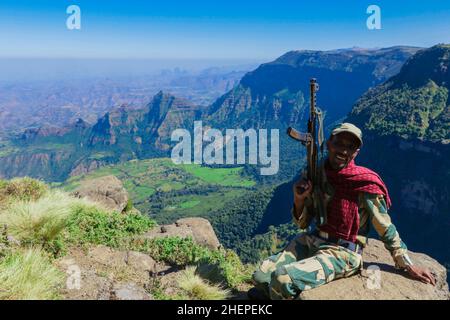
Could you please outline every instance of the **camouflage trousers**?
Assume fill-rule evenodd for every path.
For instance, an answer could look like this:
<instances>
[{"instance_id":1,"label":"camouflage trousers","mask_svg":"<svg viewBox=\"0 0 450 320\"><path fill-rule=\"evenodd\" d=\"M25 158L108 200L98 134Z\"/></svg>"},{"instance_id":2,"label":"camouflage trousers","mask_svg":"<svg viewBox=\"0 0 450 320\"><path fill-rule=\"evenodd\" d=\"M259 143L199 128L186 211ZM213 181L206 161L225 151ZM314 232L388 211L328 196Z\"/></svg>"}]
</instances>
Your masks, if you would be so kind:
<instances>
[{"instance_id":1,"label":"camouflage trousers","mask_svg":"<svg viewBox=\"0 0 450 320\"><path fill-rule=\"evenodd\" d=\"M283 251L262 261L257 270L254 272L253 277L256 287L263 291L271 299L294 299L303 291L318 287L339 278L348 277L357 273L362 269L362 256L357 253L340 246L328 242L316 236L304 233L293 239Z\"/></svg>"}]
</instances>

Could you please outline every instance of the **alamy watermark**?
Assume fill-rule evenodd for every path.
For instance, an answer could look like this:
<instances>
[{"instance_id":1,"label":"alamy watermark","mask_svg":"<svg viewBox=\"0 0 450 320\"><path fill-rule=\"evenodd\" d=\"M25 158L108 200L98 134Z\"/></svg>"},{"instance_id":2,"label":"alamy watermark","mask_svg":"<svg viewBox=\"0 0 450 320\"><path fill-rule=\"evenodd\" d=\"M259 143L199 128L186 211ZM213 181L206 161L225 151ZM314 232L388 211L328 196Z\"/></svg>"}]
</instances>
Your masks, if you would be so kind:
<instances>
[{"instance_id":1,"label":"alamy watermark","mask_svg":"<svg viewBox=\"0 0 450 320\"><path fill-rule=\"evenodd\" d=\"M226 129L224 136L220 130L212 128L203 128L202 121L194 121L193 138L190 131L186 129L177 129L172 132L171 139L174 142L178 142L172 150L171 155L172 161L176 164L228 164L232 165L239 164L244 164L261 165L260 171L261 175L273 175L279 172L279 129L270 129L270 143L268 135L269 130L265 129L249 129L245 131L242 129Z\"/></svg>"},{"instance_id":2,"label":"alamy watermark","mask_svg":"<svg viewBox=\"0 0 450 320\"><path fill-rule=\"evenodd\" d=\"M366 10L366 14L370 14L366 21L366 25L369 30L381 30L381 8L377 5L372 4L368 6ZM67 7L66 12L70 16L66 20L66 25L67 29L72 30L81 30L81 8L77 5L71 5Z\"/></svg>"},{"instance_id":3,"label":"alamy watermark","mask_svg":"<svg viewBox=\"0 0 450 320\"><path fill-rule=\"evenodd\" d=\"M370 30L380 30L381 28L381 10L379 6L377 5L369 5L367 9L366 13L371 15L367 18L366 22L367 28Z\"/></svg>"},{"instance_id":4,"label":"alamy watermark","mask_svg":"<svg viewBox=\"0 0 450 320\"><path fill-rule=\"evenodd\" d=\"M80 290L81 288L81 270L79 266L74 264L75 265L71 265L67 268L66 272L68 275L66 282L66 285L67 289L72 290Z\"/></svg>"},{"instance_id":5,"label":"alamy watermark","mask_svg":"<svg viewBox=\"0 0 450 320\"><path fill-rule=\"evenodd\" d=\"M366 283L366 287L370 290L376 290L381 289L381 271L378 265L369 265L366 271L368 276Z\"/></svg>"},{"instance_id":6,"label":"alamy watermark","mask_svg":"<svg viewBox=\"0 0 450 320\"><path fill-rule=\"evenodd\" d=\"M80 30L81 28L81 10L79 6L77 5L71 5L67 7L66 12L66 13L70 15L67 19L66 21L66 25L67 29L72 30Z\"/></svg>"}]
</instances>

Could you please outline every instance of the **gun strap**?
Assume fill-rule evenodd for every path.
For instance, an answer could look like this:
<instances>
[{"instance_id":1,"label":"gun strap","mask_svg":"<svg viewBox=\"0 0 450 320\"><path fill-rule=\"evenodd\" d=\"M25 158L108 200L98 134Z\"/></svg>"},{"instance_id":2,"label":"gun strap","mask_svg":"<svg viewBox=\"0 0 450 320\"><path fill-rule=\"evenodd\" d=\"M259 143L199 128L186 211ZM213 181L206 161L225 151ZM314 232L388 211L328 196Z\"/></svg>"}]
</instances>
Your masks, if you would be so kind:
<instances>
[{"instance_id":1,"label":"gun strap","mask_svg":"<svg viewBox=\"0 0 450 320\"><path fill-rule=\"evenodd\" d=\"M323 125L323 112L318 108L317 107L315 112L317 117L318 123L318 144L320 149L321 155L322 158L323 156L323 144L324 140Z\"/></svg>"},{"instance_id":2,"label":"gun strap","mask_svg":"<svg viewBox=\"0 0 450 320\"><path fill-rule=\"evenodd\" d=\"M324 181L322 173L322 166L317 164L316 169L316 180L319 184L319 188L316 188L314 193L315 203L316 210L318 211L318 224L321 225L325 224L327 220L327 215L325 203L324 194L322 189ZM321 164L323 163L323 150L324 144L323 121L323 115L322 111L317 107L315 111L317 118L318 128L317 132L318 146L320 149L320 157L318 157L318 163Z\"/></svg>"}]
</instances>

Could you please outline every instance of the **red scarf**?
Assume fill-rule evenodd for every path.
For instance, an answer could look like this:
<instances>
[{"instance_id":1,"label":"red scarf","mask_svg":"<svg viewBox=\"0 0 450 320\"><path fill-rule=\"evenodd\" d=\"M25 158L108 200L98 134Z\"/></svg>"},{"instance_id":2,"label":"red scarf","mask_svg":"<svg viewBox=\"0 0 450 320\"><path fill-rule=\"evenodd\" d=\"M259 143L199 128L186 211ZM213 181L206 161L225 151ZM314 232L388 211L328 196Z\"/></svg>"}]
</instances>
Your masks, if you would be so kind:
<instances>
[{"instance_id":1,"label":"red scarf","mask_svg":"<svg viewBox=\"0 0 450 320\"><path fill-rule=\"evenodd\" d=\"M332 236L355 242L359 229L358 196L360 192L383 195L385 197L388 209L392 204L389 197L387 188L379 175L367 168L355 165L353 159L346 167L338 171L330 169L329 164L325 165L325 170L328 181L333 187L335 192L333 197L329 203L327 209L327 223L319 228L326 232Z\"/></svg>"}]
</instances>

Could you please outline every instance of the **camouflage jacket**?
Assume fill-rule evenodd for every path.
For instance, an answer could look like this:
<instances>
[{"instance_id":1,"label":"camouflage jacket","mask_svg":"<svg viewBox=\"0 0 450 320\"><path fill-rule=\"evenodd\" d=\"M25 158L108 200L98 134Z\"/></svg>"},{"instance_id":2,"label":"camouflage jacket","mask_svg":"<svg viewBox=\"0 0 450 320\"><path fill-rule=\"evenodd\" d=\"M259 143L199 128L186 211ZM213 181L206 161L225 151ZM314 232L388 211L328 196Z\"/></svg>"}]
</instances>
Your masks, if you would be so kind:
<instances>
[{"instance_id":1,"label":"camouflage jacket","mask_svg":"<svg viewBox=\"0 0 450 320\"><path fill-rule=\"evenodd\" d=\"M360 193L358 208L360 223L357 241L364 247L367 243L367 238L371 224L384 244L387 250L389 250L395 262L396 268L403 269L408 265L413 265L407 253L407 248L405 244L401 239L388 213L386 202L383 195L379 195L366 193ZM306 199L304 209L298 220L294 214L295 207L292 211L294 223L298 225L301 229L307 229L316 216L312 209L311 203L311 199ZM323 183L322 188L324 195L325 209L334 192L333 188L326 180L326 178L322 178ZM324 175L324 170L322 170Z\"/></svg>"}]
</instances>

